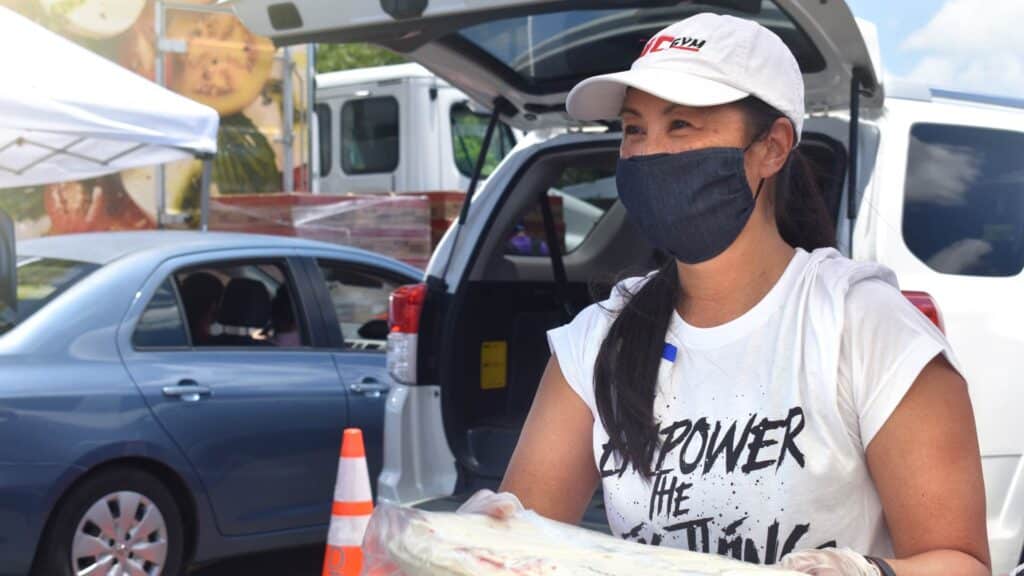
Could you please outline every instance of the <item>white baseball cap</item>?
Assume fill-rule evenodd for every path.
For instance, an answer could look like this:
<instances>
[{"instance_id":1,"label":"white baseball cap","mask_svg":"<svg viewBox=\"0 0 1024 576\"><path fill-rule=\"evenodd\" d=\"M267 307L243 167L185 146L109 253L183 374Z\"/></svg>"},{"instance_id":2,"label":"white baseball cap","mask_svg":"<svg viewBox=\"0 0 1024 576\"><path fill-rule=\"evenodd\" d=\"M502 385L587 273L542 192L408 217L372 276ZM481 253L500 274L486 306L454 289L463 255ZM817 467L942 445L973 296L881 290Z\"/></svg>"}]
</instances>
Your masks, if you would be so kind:
<instances>
[{"instance_id":1,"label":"white baseball cap","mask_svg":"<svg viewBox=\"0 0 1024 576\"><path fill-rule=\"evenodd\" d=\"M776 34L754 21L711 13L701 13L668 26L649 40L642 53L627 71L591 77L577 84L568 95L566 105L568 113L576 119L587 121L610 119L619 116L627 88L635 88L674 103L698 107L726 104L754 95L792 120L799 140L804 116L804 89L803 78L794 55Z\"/></svg>"}]
</instances>

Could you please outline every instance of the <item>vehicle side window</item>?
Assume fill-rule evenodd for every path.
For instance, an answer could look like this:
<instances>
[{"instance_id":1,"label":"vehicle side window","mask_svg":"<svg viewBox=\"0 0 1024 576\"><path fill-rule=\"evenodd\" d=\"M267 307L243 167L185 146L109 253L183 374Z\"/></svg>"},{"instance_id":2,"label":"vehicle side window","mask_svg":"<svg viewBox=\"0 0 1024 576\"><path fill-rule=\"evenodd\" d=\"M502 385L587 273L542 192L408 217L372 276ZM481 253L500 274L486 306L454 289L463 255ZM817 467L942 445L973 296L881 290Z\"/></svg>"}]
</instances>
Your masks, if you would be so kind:
<instances>
[{"instance_id":1,"label":"vehicle side window","mask_svg":"<svg viewBox=\"0 0 1024 576\"><path fill-rule=\"evenodd\" d=\"M464 176L472 177L489 121L489 116L473 112L466 103L458 103L453 105L450 111L451 132L454 157L458 169ZM489 147L481 175L486 178L515 145L515 138L510 127L503 123L499 123L494 137Z\"/></svg>"},{"instance_id":2,"label":"vehicle side window","mask_svg":"<svg viewBox=\"0 0 1024 576\"><path fill-rule=\"evenodd\" d=\"M349 174L390 173L396 169L399 161L399 114L398 101L393 97L376 97L349 101L343 105L341 113L341 155L343 171Z\"/></svg>"},{"instance_id":3,"label":"vehicle side window","mask_svg":"<svg viewBox=\"0 0 1024 576\"><path fill-rule=\"evenodd\" d=\"M330 260L319 260L318 265L330 296L336 319L340 328L345 348L349 349L385 351L388 331L388 308L391 294L400 283L381 274L362 267Z\"/></svg>"},{"instance_id":4,"label":"vehicle side window","mask_svg":"<svg viewBox=\"0 0 1024 576\"><path fill-rule=\"evenodd\" d=\"M18 321L22 322L52 301L65 291L99 268L96 264L68 260L27 256L18 258L17 266L17 311Z\"/></svg>"},{"instance_id":5,"label":"vehicle side window","mask_svg":"<svg viewBox=\"0 0 1024 576\"><path fill-rule=\"evenodd\" d=\"M186 348L189 344L182 313L172 280L168 278L160 286L154 294L136 326L132 339L133 346L138 349L169 348Z\"/></svg>"},{"instance_id":6,"label":"vehicle side window","mask_svg":"<svg viewBox=\"0 0 1024 576\"><path fill-rule=\"evenodd\" d=\"M599 160L589 159L586 164L566 166L547 192L552 211L556 234L563 253L571 253L584 243L592 230L618 199L615 177L615 156L607 156ZM548 240L544 224L543 215L539 205L534 204L518 220L506 241L505 253L510 255L547 257L549 253Z\"/></svg>"},{"instance_id":7,"label":"vehicle side window","mask_svg":"<svg viewBox=\"0 0 1024 576\"><path fill-rule=\"evenodd\" d=\"M330 173L332 168L333 150L332 142L334 133L331 127L332 123L332 108L327 104L320 103L315 106L319 133L320 175L325 177Z\"/></svg>"},{"instance_id":8,"label":"vehicle side window","mask_svg":"<svg viewBox=\"0 0 1024 576\"><path fill-rule=\"evenodd\" d=\"M1024 268L1024 174L1020 167L1020 159L1024 153L1024 133L973 127L932 124L917 124L912 127L904 199L903 236L909 249L933 270L948 274L999 277L1018 275Z\"/></svg>"},{"instance_id":9,"label":"vehicle side window","mask_svg":"<svg viewBox=\"0 0 1024 576\"><path fill-rule=\"evenodd\" d=\"M284 261L229 262L193 267L176 273L175 278L184 308L192 344L195 348L228 347L295 348L307 345L308 340Z\"/></svg>"}]
</instances>

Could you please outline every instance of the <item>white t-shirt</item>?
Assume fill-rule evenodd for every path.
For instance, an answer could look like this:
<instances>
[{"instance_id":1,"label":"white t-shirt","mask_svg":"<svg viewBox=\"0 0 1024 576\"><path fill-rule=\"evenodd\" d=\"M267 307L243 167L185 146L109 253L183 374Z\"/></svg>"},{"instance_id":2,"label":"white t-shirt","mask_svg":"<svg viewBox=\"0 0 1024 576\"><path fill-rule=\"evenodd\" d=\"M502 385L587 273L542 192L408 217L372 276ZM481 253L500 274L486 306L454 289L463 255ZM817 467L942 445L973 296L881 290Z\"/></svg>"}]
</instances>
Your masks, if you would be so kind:
<instances>
[{"instance_id":1,"label":"white t-shirt","mask_svg":"<svg viewBox=\"0 0 1024 576\"><path fill-rule=\"evenodd\" d=\"M865 554L887 556L893 552L881 505L866 464L865 450L926 364L941 352L958 367L943 334L901 294L891 271L877 264L850 261L831 248L809 253L798 249L779 281L759 303L736 320L711 328L695 328L673 313L661 364L654 412L662 442L654 460L656 475L647 481L606 449L608 439L594 401L593 367L602 342L625 298L617 286L609 300L586 308L571 323L549 332L549 343L567 380L594 415L593 444L595 463L601 473L608 521L613 533L626 539L723 555L758 563L773 564L789 551L826 546L848 547ZM636 291L645 278L625 280L630 291Z\"/></svg>"}]
</instances>

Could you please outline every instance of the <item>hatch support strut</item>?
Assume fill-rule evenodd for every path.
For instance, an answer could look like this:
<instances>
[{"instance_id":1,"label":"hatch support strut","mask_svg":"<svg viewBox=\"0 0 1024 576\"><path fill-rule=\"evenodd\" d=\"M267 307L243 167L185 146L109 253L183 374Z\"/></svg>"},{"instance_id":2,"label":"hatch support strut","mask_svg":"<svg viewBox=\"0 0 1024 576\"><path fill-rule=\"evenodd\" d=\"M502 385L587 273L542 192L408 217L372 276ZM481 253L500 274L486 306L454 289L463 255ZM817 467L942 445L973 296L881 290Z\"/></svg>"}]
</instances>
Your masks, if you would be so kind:
<instances>
[{"instance_id":1,"label":"hatch support strut","mask_svg":"<svg viewBox=\"0 0 1024 576\"><path fill-rule=\"evenodd\" d=\"M469 207L479 183L493 136L498 123L502 114L514 115L517 111L511 103L500 96L493 102L493 108L475 165L467 191L460 211L454 236L441 280L443 281L447 277L448 267L451 262L451 256L457 246L460 233L468 215Z\"/></svg>"},{"instance_id":2,"label":"hatch support strut","mask_svg":"<svg viewBox=\"0 0 1024 576\"><path fill-rule=\"evenodd\" d=\"M864 80L869 78L861 68L854 68L851 75L850 88L850 111L848 145L848 168L847 219L849 223L849 234L848 243L849 257L853 258L853 245L855 222L858 215L858 208L859 140L860 97L864 88L870 89L874 87Z\"/></svg>"},{"instance_id":3,"label":"hatch support strut","mask_svg":"<svg viewBox=\"0 0 1024 576\"><path fill-rule=\"evenodd\" d=\"M468 215L469 205L478 185L496 126L499 120L500 112L496 106L490 117L477 159L459 216L459 226L461 227L465 222Z\"/></svg>"},{"instance_id":4,"label":"hatch support strut","mask_svg":"<svg viewBox=\"0 0 1024 576\"><path fill-rule=\"evenodd\" d=\"M458 222L460 227L464 224L468 214L469 206L474 195L484 168L487 156L494 132L500 119L501 114L508 112L508 108L512 108L514 115L514 107L506 100L500 97L495 100L493 109L476 162L460 213Z\"/></svg>"}]
</instances>

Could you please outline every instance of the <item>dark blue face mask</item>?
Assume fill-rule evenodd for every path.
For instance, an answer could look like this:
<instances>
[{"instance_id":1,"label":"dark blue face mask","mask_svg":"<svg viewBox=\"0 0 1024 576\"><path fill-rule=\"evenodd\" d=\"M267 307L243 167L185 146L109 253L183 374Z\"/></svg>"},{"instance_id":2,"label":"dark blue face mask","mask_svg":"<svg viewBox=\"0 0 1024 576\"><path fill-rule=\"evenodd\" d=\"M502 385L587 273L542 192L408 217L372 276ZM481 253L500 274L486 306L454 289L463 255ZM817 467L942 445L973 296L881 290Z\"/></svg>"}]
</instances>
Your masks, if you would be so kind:
<instances>
[{"instance_id":1,"label":"dark blue face mask","mask_svg":"<svg viewBox=\"0 0 1024 576\"><path fill-rule=\"evenodd\" d=\"M683 263L694 264L710 260L723 252L734 243L750 218L764 183L762 178L756 196L750 189L744 169L744 148L707 148L677 153L670 153L620 158L617 165L616 179L619 196L631 221L653 246L667 252Z\"/></svg>"}]
</instances>

